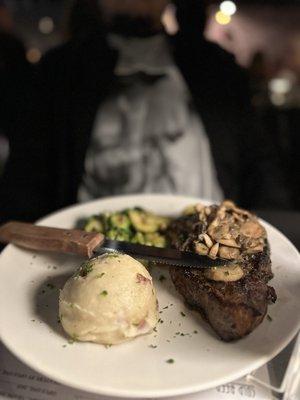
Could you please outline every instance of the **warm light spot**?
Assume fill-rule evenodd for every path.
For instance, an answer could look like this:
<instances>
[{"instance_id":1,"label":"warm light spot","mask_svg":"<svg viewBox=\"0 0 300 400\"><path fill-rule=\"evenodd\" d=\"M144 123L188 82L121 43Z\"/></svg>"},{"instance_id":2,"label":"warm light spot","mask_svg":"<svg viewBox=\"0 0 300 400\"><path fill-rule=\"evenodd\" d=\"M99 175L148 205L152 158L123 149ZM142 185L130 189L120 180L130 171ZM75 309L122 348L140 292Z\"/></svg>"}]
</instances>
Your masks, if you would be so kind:
<instances>
[{"instance_id":1,"label":"warm light spot","mask_svg":"<svg viewBox=\"0 0 300 400\"><path fill-rule=\"evenodd\" d=\"M270 98L271 101L273 105L278 106L283 106L285 104L286 100L286 96L284 94L280 93L271 93Z\"/></svg>"},{"instance_id":2,"label":"warm light spot","mask_svg":"<svg viewBox=\"0 0 300 400\"><path fill-rule=\"evenodd\" d=\"M36 63L40 61L42 55L41 51L37 48L31 48L27 50L26 56L27 60L31 63Z\"/></svg>"},{"instance_id":3,"label":"warm light spot","mask_svg":"<svg viewBox=\"0 0 300 400\"><path fill-rule=\"evenodd\" d=\"M220 5L220 9L222 13L228 16L231 16L235 14L237 9L235 3L229 0L227 1L223 1Z\"/></svg>"},{"instance_id":4,"label":"warm light spot","mask_svg":"<svg viewBox=\"0 0 300 400\"><path fill-rule=\"evenodd\" d=\"M171 35L175 35L179 30L179 28L176 17L176 10L174 5L173 4L169 4L166 8L162 16L162 22L164 26L167 33Z\"/></svg>"},{"instance_id":5,"label":"warm light spot","mask_svg":"<svg viewBox=\"0 0 300 400\"><path fill-rule=\"evenodd\" d=\"M215 15L215 18L218 23L222 25L226 25L230 23L231 19L232 18L228 15L225 15L222 11L218 11Z\"/></svg>"},{"instance_id":6,"label":"warm light spot","mask_svg":"<svg viewBox=\"0 0 300 400\"><path fill-rule=\"evenodd\" d=\"M274 93L283 94L285 94L289 92L292 88L292 82L288 79L284 77L278 77L270 80L268 84L269 90Z\"/></svg>"},{"instance_id":7,"label":"warm light spot","mask_svg":"<svg viewBox=\"0 0 300 400\"><path fill-rule=\"evenodd\" d=\"M47 16L45 17L44 17L39 20L39 24L38 24L40 32L44 34L49 34L53 32L54 28L54 23L52 18Z\"/></svg>"}]
</instances>

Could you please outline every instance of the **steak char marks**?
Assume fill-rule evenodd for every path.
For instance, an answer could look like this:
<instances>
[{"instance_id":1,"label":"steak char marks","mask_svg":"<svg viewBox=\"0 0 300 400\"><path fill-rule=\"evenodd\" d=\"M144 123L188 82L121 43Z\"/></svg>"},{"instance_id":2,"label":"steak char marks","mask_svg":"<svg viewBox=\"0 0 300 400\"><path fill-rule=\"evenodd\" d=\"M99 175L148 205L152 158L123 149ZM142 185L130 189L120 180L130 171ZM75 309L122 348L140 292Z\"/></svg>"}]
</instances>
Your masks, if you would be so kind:
<instances>
[{"instance_id":1,"label":"steak char marks","mask_svg":"<svg viewBox=\"0 0 300 400\"><path fill-rule=\"evenodd\" d=\"M237 208L233 202L225 201L219 206L206 207L198 204L190 215L183 216L172 222L169 229L168 234L172 246L183 251L192 251L203 255L207 254L213 258L220 257L228 259L228 265L207 270L185 268L185 269L174 268L170 270L172 280L177 290L191 307L201 313L204 318L211 326L221 339L228 341L239 339L253 331L263 320L267 312L268 304L276 301L276 294L274 289L266 284L273 276L271 269L270 253L265 230L260 224L255 216L244 210Z\"/></svg>"}]
</instances>

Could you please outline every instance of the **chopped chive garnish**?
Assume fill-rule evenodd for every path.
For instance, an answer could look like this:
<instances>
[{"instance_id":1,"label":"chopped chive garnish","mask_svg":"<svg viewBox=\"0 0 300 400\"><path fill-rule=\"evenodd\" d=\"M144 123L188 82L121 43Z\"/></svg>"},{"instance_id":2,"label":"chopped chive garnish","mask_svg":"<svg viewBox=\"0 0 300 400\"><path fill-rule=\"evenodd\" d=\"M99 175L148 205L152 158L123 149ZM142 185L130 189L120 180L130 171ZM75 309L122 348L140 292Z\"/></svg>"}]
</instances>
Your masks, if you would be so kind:
<instances>
[{"instance_id":1,"label":"chopped chive garnish","mask_svg":"<svg viewBox=\"0 0 300 400\"><path fill-rule=\"evenodd\" d=\"M166 363L173 364L175 362L174 359L170 359L166 360Z\"/></svg>"}]
</instances>

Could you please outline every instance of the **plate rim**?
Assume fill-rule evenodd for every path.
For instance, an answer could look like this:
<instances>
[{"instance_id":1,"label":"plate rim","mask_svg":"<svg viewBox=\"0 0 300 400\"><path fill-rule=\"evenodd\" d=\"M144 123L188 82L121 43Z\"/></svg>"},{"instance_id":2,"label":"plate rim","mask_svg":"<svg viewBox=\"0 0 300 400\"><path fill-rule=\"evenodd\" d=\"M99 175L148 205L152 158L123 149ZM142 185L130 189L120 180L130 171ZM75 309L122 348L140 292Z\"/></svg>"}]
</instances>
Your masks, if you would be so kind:
<instances>
[{"instance_id":1,"label":"plate rim","mask_svg":"<svg viewBox=\"0 0 300 400\"><path fill-rule=\"evenodd\" d=\"M294 330L290 332L276 349L269 355L262 356L255 362L251 363L251 367L247 367L234 373L227 375L226 379L223 378L215 379L213 383L188 385L184 388L151 390L145 391L138 389L134 391L126 389L115 389L112 387L104 387L99 392L99 387L73 382L66 380L55 373L37 365L17 352L9 340L3 340L2 330L0 325L0 340L5 347L20 361L33 370L61 384L78 390L100 395L124 398L161 398L184 395L200 392L211 389L223 384L239 379L264 365L278 355L294 338L300 332L300 318ZM168 198L175 198L200 202L213 203L211 200L190 196L166 194L125 194L127 195L110 196L92 200L85 203L74 204L48 214L36 221L36 224L42 224L45 219L55 217L64 212L75 209L105 201L122 199L127 198L136 198L138 203L139 198L157 198L161 197ZM297 255L300 265L300 253L293 243L278 229L263 219L259 218L260 221L268 227L274 230L286 244L293 248L295 255ZM16 246L9 243L0 254L0 262L4 255Z\"/></svg>"}]
</instances>

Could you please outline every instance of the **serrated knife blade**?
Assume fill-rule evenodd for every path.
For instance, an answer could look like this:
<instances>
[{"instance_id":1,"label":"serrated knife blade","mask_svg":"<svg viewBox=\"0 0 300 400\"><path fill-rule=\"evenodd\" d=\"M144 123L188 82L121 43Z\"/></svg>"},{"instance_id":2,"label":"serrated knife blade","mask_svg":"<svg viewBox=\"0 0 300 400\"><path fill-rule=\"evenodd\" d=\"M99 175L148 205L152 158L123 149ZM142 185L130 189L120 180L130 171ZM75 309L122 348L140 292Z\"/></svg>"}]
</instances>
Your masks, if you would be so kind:
<instances>
[{"instance_id":1,"label":"serrated knife blade","mask_svg":"<svg viewBox=\"0 0 300 400\"><path fill-rule=\"evenodd\" d=\"M95 248L92 257L96 257L105 253L110 253L117 252L130 255L131 256L143 260L152 262L156 264L165 264L171 266L181 267L200 268L198 269L206 268L219 267L225 265L229 261L222 259L213 259L207 256L203 256L188 252L184 252L169 248L161 248L149 246L114 240L106 239L105 240L102 245Z\"/></svg>"}]
</instances>

